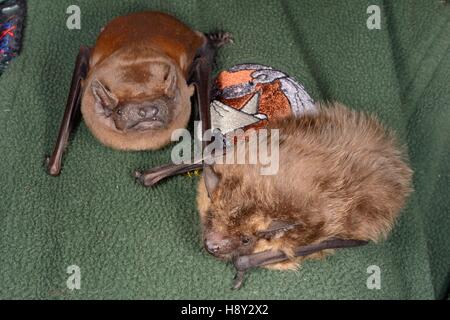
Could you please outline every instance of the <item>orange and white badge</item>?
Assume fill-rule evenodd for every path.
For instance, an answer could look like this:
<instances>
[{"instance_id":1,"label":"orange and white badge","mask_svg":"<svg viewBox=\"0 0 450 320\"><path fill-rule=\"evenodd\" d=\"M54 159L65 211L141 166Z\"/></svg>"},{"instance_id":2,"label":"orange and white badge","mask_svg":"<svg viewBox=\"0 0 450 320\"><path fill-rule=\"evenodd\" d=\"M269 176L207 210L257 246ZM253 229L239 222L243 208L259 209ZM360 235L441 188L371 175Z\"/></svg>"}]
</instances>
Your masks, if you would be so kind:
<instances>
[{"instance_id":1,"label":"orange and white badge","mask_svg":"<svg viewBox=\"0 0 450 320\"><path fill-rule=\"evenodd\" d=\"M257 129L265 127L269 121L290 116L299 116L303 114L317 111L314 102L306 91L304 87L286 74L280 71L267 66L256 64L240 64L220 73L215 80L210 107L211 121L211 128L218 130L224 135L238 129L246 131L250 129Z\"/></svg>"}]
</instances>

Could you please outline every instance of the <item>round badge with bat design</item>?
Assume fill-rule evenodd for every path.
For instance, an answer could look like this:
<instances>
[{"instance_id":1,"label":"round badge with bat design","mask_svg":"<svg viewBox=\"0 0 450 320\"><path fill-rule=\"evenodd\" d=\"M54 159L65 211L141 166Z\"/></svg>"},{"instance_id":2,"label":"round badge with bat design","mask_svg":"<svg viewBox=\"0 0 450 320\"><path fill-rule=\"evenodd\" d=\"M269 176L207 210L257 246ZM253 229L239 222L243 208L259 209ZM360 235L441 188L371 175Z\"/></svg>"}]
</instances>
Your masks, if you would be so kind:
<instances>
[{"instance_id":1,"label":"round badge with bat design","mask_svg":"<svg viewBox=\"0 0 450 320\"><path fill-rule=\"evenodd\" d=\"M259 129L265 127L268 121L279 119L292 115L297 116L317 110L313 100L306 91L304 87L285 73L268 66L257 64L239 64L227 70L220 72L215 81L212 93L212 101L210 105L211 123L211 129L220 131L224 135L239 129L246 131L250 129Z\"/></svg>"}]
</instances>

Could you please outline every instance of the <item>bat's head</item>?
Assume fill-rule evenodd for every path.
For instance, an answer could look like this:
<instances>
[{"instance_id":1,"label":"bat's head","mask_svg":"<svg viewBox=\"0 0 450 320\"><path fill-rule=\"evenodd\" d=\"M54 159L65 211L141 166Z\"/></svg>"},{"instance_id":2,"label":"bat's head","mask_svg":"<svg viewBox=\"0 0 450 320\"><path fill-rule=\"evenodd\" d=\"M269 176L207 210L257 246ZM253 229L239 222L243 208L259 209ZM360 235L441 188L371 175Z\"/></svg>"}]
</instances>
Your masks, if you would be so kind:
<instances>
[{"instance_id":1,"label":"bat's head","mask_svg":"<svg viewBox=\"0 0 450 320\"><path fill-rule=\"evenodd\" d=\"M260 249L276 248L283 245L283 241L294 234L294 228L298 231L305 225L288 214L292 212L288 203L281 204L274 198L274 194L265 188L264 183L249 174L251 178L247 180L248 176L241 174L219 174L211 170L204 170L203 179L200 185L198 199L203 228L203 238L205 250L216 257L227 260L237 256L250 254L262 250Z\"/></svg>"},{"instance_id":2,"label":"bat's head","mask_svg":"<svg viewBox=\"0 0 450 320\"><path fill-rule=\"evenodd\" d=\"M235 256L251 254L254 250L258 240L258 233L263 227L263 222L257 214L249 211L244 213L240 208L232 208L228 210L224 208L219 208L213 204L206 213L206 223L204 226L203 240L205 249L211 254L218 258L226 259L230 259ZM251 210L249 207L245 210Z\"/></svg>"},{"instance_id":3,"label":"bat's head","mask_svg":"<svg viewBox=\"0 0 450 320\"><path fill-rule=\"evenodd\" d=\"M117 130L126 132L164 129L168 127L172 119L176 118L181 109L179 99L179 89L177 86L177 73L175 67L168 63L154 63L138 65L134 65L122 68L118 74L108 79L108 83L103 82L98 79L94 79L91 83L91 88L95 101L96 113L100 116L112 120L114 125Z\"/></svg>"}]
</instances>

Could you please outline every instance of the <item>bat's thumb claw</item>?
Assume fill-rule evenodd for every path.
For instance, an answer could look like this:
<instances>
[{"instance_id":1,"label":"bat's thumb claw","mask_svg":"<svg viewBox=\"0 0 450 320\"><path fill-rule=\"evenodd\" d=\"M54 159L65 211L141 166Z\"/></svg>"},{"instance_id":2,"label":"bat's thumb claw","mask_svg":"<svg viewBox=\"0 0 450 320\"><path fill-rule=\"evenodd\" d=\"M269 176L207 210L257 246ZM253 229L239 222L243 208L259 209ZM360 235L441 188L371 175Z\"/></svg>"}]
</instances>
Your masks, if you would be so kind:
<instances>
[{"instance_id":1,"label":"bat's thumb claw","mask_svg":"<svg viewBox=\"0 0 450 320\"><path fill-rule=\"evenodd\" d=\"M148 174L144 172L138 171L140 170L135 170L133 173L133 175L137 182L144 186L145 187L151 187L158 181L156 180L155 182L151 174Z\"/></svg>"},{"instance_id":2,"label":"bat's thumb claw","mask_svg":"<svg viewBox=\"0 0 450 320\"><path fill-rule=\"evenodd\" d=\"M55 163L52 163L51 158L50 156L45 156L44 161L44 165L46 170L49 175L54 177L58 176L61 172L61 167Z\"/></svg>"},{"instance_id":3,"label":"bat's thumb claw","mask_svg":"<svg viewBox=\"0 0 450 320\"><path fill-rule=\"evenodd\" d=\"M233 283L233 287L230 289L234 290L238 290L242 287L244 280L244 272L242 271L237 271L237 272L234 278Z\"/></svg>"},{"instance_id":4,"label":"bat's thumb claw","mask_svg":"<svg viewBox=\"0 0 450 320\"><path fill-rule=\"evenodd\" d=\"M135 178L139 178L143 175L142 174L139 170L135 170L133 173L133 175Z\"/></svg>"},{"instance_id":5,"label":"bat's thumb claw","mask_svg":"<svg viewBox=\"0 0 450 320\"><path fill-rule=\"evenodd\" d=\"M133 177L141 183L145 182L143 180L143 175L141 171L137 170L136 169L133 173Z\"/></svg>"}]
</instances>

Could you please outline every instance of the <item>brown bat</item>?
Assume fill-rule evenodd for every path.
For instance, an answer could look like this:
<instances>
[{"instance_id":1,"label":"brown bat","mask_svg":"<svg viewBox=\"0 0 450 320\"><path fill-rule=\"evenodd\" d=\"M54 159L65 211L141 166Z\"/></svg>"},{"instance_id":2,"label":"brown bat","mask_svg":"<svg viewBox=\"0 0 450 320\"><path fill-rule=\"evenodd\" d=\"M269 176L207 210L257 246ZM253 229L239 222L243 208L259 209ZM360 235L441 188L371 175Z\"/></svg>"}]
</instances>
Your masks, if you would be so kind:
<instances>
[{"instance_id":1,"label":"brown bat","mask_svg":"<svg viewBox=\"0 0 450 320\"><path fill-rule=\"evenodd\" d=\"M318 114L308 114L298 118L290 118L269 124L269 129L279 129L279 169L276 175L260 175L261 164L217 164L207 167L199 184L197 200L203 229L203 239L206 250L217 258L233 261L239 272L235 288L242 284L242 271L258 266L281 270L297 268L303 257L319 258L331 251L326 249L349 247L365 244L369 241L376 242L389 234L411 189L412 172L407 163L404 149L397 141L393 133L385 129L375 117L351 110L339 104L320 106ZM236 152L250 152L248 148ZM272 137L269 130L268 141Z\"/></svg>"},{"instance_id":2,"label":"brown bat","mask_svg":"<svg viewBox=\"0 0 450 320\"><path fill-rule=\"evenodd\" d=\"M160 12L140 12L113 19L101 32L93 48L82 46L78 55L73 75L70 93L54 150L51 156L47 158L48 173L53 176L60 175L62 158L76 116L80 109L86 124L92 133L101 143L112 148L122 150L154 150L168 144L173 130L186 127L191 113L191 98L196 88L199 105L209 105L210 75L217 48L232 41L230 34L222 32L207 34L194 31L173 16Z\"/></svg>"}]
</instances>

